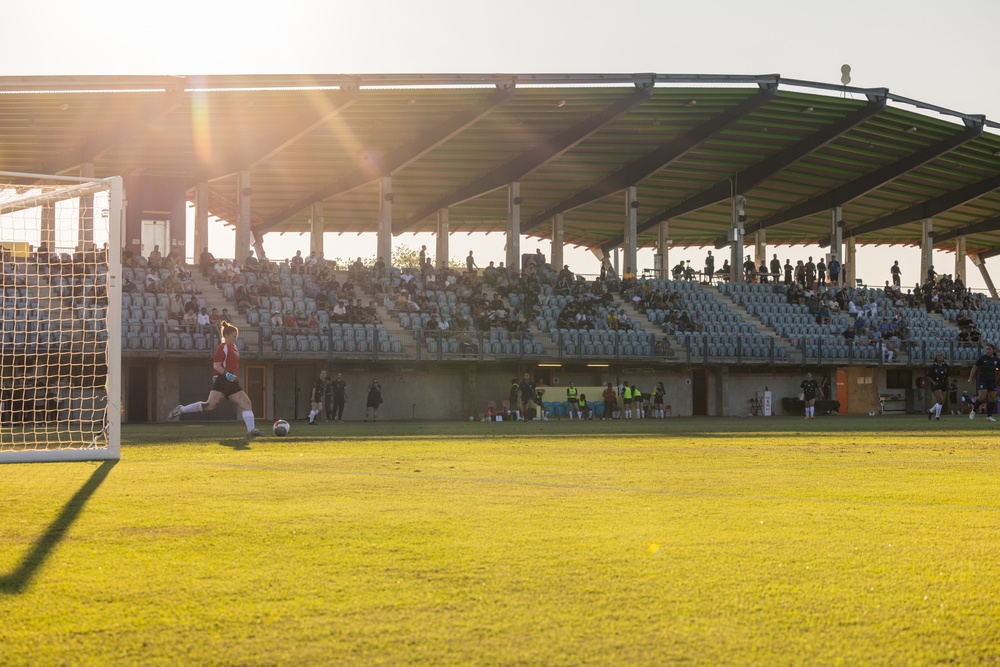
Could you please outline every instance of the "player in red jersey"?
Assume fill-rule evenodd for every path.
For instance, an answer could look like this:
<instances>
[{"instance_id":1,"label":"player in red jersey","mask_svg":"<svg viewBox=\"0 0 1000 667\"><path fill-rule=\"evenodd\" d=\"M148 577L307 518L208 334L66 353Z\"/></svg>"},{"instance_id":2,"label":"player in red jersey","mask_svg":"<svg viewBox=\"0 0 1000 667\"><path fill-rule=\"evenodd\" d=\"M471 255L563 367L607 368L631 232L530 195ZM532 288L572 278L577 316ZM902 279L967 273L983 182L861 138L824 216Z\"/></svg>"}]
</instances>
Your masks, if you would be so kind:
<instances>
[{"instance_id":1,"label":"player in red jersey","mask_svg":"<svg viewBox=\"0 0 1000 667\"><path fill-rule=\"evenodd\" d=\"M215 374L213 386L206 401L201 401L185 405L179 405L169 413L168 420L176 420L183 414L213 411L225 397L236 404L247 427L247 437L257 437L265 434L255 428L255 420L250 399L239 383L238 373L240 357L236 342L239 335L238 328L226 321L220 323L220 330L222 341L216 350L213 359L213 369Z\"/></svg>"}]
</instances>

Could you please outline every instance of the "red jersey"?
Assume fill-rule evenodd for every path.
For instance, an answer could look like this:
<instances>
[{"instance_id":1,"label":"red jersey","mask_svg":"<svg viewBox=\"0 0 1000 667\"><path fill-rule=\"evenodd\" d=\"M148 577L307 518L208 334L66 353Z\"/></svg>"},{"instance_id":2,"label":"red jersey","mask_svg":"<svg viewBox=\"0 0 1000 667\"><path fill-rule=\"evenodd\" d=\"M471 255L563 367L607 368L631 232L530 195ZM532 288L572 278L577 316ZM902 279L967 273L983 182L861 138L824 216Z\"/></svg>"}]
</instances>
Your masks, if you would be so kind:
<instances>
[{"instance_id":1,"label":"red jersey","mask_svg":"<svg viewBox=\"0 0 1000 667\"><path fill-rule=\"evenodd\" d=\"M230 372L237 375L239 370L240 356L239 351L235 345L220 344L216 350L213 359L214 363L220 363L226 372Z\"/></svg>"}]
</instances>

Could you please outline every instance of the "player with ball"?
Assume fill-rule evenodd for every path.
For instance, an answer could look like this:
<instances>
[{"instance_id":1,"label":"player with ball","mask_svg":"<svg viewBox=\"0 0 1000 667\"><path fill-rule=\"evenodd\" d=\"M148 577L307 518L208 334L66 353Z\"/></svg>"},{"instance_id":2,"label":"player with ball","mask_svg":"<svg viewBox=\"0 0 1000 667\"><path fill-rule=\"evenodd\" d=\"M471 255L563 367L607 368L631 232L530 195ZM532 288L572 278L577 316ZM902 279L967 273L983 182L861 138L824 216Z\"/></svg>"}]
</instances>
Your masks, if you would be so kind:
<instances>
[{"instance_id":1,"label":"player with ball","mask_svg":"<svg viewBox=\"0 0 1000 667\"><path fill-rule=\"evenodd\" d=\"M215 374L213 386L206 401L177 406L168 415L168 420L176 420L183 414L212 411L218 406L222 399L226 398L236 404L247 427L247 437L263 436L263 432L255 428L255 420L250 399L239 383L238 375L240 354L235 342L239 335L238 328L227 321L221 321L220 328L222 341L215 351L213 359L213 369Z\"/></svg>"}]
</instances>

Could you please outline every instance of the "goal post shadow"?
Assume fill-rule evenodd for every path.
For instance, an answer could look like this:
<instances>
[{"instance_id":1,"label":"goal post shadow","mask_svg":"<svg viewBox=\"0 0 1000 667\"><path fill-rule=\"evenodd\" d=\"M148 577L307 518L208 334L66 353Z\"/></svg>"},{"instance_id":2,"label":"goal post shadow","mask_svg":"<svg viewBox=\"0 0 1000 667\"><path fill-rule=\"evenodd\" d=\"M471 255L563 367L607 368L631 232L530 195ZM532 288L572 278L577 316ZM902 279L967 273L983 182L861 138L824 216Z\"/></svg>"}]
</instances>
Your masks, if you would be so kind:
<instances>
[{"instance_id":1,"label":"goal post shadow","mask_svg":"<svg viewBox=\"0 0 1000 667\"><path fill-rule=\"evenodd\" d=\"M62 541L79 517L88 501L104 481L116 464L118 460L109 460L101 463L82 486L66 503L58 515L25 553L18 564L8 573L0 574L0 595L13 595L21 593L28 585L36 573L44 564L58 544Z\"/></svg>"}]
</instances>

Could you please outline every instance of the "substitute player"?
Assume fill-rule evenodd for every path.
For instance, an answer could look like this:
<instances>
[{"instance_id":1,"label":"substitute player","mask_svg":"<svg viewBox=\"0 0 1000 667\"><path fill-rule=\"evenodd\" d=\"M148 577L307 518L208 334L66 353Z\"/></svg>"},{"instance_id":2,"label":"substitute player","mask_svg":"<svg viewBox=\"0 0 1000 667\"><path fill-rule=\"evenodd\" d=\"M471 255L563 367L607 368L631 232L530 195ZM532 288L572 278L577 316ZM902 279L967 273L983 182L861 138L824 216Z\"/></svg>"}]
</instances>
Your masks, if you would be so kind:
<instances>
[{"instance_id":1,"label":"substitute player","mask_svg":"<svg viewBox=\"0 0 1000 667\"><path fill-rule=\"evenodd\" d=\"M815 402L820 392L819 384L813 377L812 373L807 373L806 377L800 384L800 388L802 393L802 397L805 405L805 419L815 419Z\"/></svg>"},{"instance_id":2,"label":"substitute player","mask_svg":"<svg viewBox=\"0 0 1000 667\"><path fill-rule=\"evenodd\" d=\"M986 348L986 353L979 358L970 372L968 381L973 382L973 376L977 376L976 380L977 396L972 405L972 409L969 416L970 420L974 419L981 403L986 401L987 421L997 421L993 416L997 397L997 373L1000 369L1000 359L997 355L994 345L988 344Z\"/></svg>"},{"instance_id":3,"label":"substitute player","mask_svg":"<svg viewBox=\"0 0 1000 667\"><path fill-rule=\"evenodd\" d=\"M318 378L311 389L310 402L309 425L317 425L315 419L324 409L325 398L329 387L326 370L322 370Z\"/></svg>"},{"instance_id":4,"label":"substitute player","mask_svg":"<svg viewBox=\"0 0 1000 667\"><path fill-rule=\"evenodd\" d=\"M177 406L168 415L168 420L176 420L183 414L213 411L224 397L236 404L247 427L247 437L263 436L263 432L256 429L254 415L250 399L239 383L238 375L240 354L235 342L239 335L238 328L226 321L219 323L222 341L214 353L213 362L214 379L213 386L206 401Z\"/></svg>"},{"instance_id":5,"label":"substitute player","mask_svg":"<svg viewBox=\"0 0 1000 667\"><path fill-rule=\"evenodd\" d=\"M928 420L933 419L940 420L940 415L945 403L950 372L950 366L944 362L944 354L938 353L935 357L933 365L927 371L927 376L930 381L930 387L935 399L935 403L930 409L928 413Z\"/></svg>"}]
</instances>

